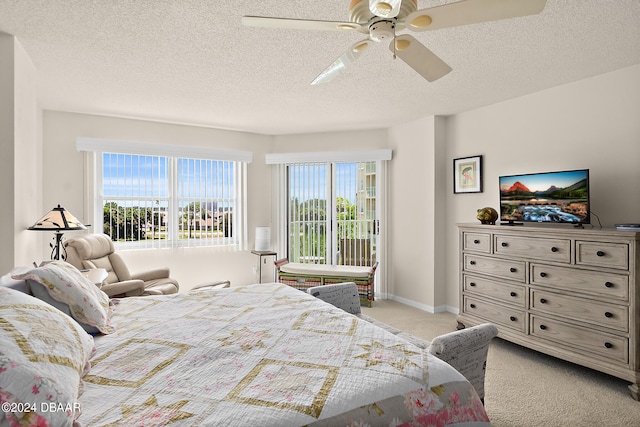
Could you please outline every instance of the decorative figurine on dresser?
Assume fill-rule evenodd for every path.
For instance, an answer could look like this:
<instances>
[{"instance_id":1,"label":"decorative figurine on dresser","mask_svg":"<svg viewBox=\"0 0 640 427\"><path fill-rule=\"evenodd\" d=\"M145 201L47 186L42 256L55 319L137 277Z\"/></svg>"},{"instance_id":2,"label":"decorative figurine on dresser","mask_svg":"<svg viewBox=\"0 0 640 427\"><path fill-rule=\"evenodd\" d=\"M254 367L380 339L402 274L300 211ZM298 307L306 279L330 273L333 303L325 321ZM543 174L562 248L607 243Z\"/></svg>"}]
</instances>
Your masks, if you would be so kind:
<instances>
[{"instance_id":1,"label":"decorative figurine on dresser","mask_svg":"<svg viewBox=\"0 0 640 427\"><path fill-rule=\"evenodd\" d=\"M634 399L639 400L640 364L640 232L614 229L595 229L536 226L514 227L476 224L459 224L460 254L460 313L458 317L459 329L490 321L499 327L499 337L544 353L630 381L629 389Z\"/></svg>"}]
</instances>

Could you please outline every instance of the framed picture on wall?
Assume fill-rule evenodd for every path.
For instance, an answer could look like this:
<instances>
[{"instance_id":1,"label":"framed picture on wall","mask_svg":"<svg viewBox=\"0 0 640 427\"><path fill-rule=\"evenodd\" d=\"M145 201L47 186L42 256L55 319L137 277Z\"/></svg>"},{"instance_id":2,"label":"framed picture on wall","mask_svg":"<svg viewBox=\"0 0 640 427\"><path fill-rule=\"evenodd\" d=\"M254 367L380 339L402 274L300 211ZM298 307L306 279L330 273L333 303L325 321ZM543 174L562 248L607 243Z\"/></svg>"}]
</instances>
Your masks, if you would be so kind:
<instances>
[{"instance_id":1,"label":"framed picture on wall","mask_svg":"<svg viewBox=\"0 0 640 427\"><path fill-rule=\"evenodd\" d=\"M454 193L477 193L482 192L482 155L455 159L453 161L454 187Z\"/></svg>"}]
</instances>

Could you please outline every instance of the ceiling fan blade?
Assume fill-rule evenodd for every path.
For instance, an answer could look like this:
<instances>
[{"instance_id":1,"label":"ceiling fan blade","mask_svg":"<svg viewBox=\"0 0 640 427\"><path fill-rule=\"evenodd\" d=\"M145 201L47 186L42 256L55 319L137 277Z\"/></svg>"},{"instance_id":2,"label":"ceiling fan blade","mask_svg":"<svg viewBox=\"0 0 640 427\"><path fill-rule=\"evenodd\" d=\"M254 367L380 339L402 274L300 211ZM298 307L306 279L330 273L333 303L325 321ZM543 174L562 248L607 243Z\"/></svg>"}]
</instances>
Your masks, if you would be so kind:
<instances>
[{"instance_id":1,"label":"ceiling fan blade","mask_svg":"<svg viewBox=\"0 0 640 427\"><path fill-rule=\"evenodd\" d=\"M291 29L314 30L343 31L357 30L364 33L368 33L368 29L357 23L346 21L333 21L311 20L307 20L284 18L270 17L248 16L242 16L242 24L246 26L258 27Z\"/></svg>"},{"instance_id":2,"label":"ceiling fan blade","mask_svg":"<svg viewBox=\"0 0 640 427\"><path fill-rule=\"evenodd\" d=\"M416 11L408 15L405 21L406 27L414 31L426 31L478 23L525 16L540 13L546 5L546 0L464 0Z\"/></svg>"},{"instance_id":3,"label":"ceiling fan blade","mask_svg":"<svg viewBox=\"0 0 640 427\"><path fill-rule=\"evenodd\" d=\"M453 69L411 35L405 34L398 37L391 43L389 47L392 52L406 63L428 81L432 82L442 77Z\"/></svg>"},{"instance_id":4,"label":"ceiling fan blade","mask_svg":"<svg viewBox=\"0 0 640 427\"><path fill-rule=\"evenodd\" d=\"M367 39L358 42L353 45L346 51L335 61L314 79L311 83L311 85L315 85L329 82L334 78L342 71L357 59L366 49L371 42L371 41Z\"/></svg>"},{"instance_id":5,"label":"ceiling fan blade","mask_svg":"<svg viewBox=\"0 0 640 427\"><path fill-rule=\"evenodd\" d=\"M374 15L385 18L391 18L396 17L399 13L402 0L369 0L369 9Z\"/></svg>"}]
</instances>

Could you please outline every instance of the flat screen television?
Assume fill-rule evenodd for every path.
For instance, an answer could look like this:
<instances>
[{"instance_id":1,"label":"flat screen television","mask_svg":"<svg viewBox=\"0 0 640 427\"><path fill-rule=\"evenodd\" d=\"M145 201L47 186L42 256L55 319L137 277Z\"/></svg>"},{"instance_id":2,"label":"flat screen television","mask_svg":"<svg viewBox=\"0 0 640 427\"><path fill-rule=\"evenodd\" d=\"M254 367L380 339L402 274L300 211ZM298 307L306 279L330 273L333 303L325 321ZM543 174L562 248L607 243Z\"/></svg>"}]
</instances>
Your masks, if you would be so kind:
<instances>
[{"instance_id":1,"label":"flat screen television","mask_svg":"<svg viewBox=\"0 0 640 427\"><path fill-rule=\"evenodd\" d=\"M577 225L590 224L590 218L589 169L575 170L504 176L499 176L500 198L500 220L502 224L520 224L522 222L559 223L568 223Z\"/></svg>"}]
</instances>

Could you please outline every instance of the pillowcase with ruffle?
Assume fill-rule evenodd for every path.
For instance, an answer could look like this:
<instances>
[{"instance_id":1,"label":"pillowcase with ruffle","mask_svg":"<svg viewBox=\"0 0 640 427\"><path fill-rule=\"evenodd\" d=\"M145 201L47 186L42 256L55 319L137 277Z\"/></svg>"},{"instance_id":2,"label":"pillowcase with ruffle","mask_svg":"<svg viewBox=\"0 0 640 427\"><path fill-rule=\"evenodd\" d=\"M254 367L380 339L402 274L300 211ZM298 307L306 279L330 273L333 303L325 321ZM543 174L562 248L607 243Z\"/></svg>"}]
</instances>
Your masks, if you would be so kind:
<instances>
[{"instance_id":1,"label":"pillowcase with ruffle","mask_svg":"<svg viewBox=\"0 0 640 427\"><path fill-rule=\"evenodd\" d=\"M109 334L115 332L115 328L111 326L110 321L112 307L109 297L78 270L75 266L63 261L53 261L43 266L32 269L26 272L12 277L19 280L27 280L34 295L64 312L67 305L71 316L83 326L87 332ZM55 301L47 301L47 297L51 298Z\"/></svg>"}]
</instances>

